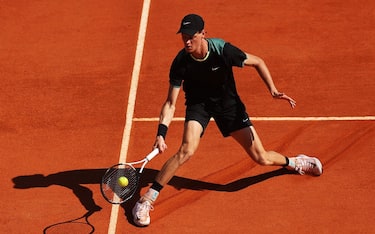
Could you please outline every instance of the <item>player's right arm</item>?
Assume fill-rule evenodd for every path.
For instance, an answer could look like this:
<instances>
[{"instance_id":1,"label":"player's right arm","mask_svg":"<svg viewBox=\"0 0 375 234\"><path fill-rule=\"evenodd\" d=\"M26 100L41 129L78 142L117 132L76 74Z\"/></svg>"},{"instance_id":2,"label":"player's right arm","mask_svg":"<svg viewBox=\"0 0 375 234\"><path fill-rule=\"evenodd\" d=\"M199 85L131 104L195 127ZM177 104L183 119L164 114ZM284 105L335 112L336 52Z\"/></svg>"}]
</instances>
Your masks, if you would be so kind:
<instances>
[{"instance_id":1,"label":"player's right arm","mask_svg":"<svg viewBox=\"0 0 375 234\"><path fill-rule=\"evenodd\" d=\"M170 84L168 92L167 98L162 107L160 115L159 124L169 127L169 126L172 121L175 112L178 95L180 91L180 87ZM154 147L157 147L162 153L167 147L164 137L160 135L157 135L155 142Z\"/></svg>"}]
</instances>

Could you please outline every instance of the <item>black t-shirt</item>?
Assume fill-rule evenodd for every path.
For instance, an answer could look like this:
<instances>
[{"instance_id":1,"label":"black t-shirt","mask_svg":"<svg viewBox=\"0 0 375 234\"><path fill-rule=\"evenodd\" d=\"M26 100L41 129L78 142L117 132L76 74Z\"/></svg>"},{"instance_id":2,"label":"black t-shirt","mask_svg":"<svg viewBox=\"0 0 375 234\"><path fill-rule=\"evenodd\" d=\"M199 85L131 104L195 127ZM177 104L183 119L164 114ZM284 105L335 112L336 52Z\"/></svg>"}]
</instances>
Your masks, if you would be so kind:
<instances>
[{"instance_id":1,"label":"black t-shirt","mask_svg":"<svg viewBox=\"0 0 375 234\"><path fill-rule=\"evenodd\" d=\"M186 104L187 105L203 102L208 105L214 105L223 107L224 109L236 103L239 99L236 88L232 68L234 66L243 67L243 63L246 58L246 54L236 47L222 40L222 39L211 38L206 40L208 41L208 54L205 59L198 60L194 58L183 49L178 53L173 62L170 69L170 84L178 87L182 85L185 92Z\"/></svg>"}]
</instances>

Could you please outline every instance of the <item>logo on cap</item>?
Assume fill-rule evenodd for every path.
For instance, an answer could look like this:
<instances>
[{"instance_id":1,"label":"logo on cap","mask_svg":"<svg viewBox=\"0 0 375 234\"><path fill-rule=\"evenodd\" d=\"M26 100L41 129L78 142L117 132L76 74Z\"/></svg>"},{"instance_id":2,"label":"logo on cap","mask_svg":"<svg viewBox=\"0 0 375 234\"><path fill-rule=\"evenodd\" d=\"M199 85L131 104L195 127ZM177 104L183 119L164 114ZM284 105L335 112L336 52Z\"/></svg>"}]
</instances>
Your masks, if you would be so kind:
<instances>
[{"instance_id":1,"label":"logo on cap","mask_svg":"<svg viewBox=\"0 0 375 234\"><path fill-rule=\"evenodd\" d=\"M189 14L184 17L181 22L180 28L177 33L182 33L187 34L191 36L198 32L202 31L204 27L204 23L203 19L199 15L193 14Z\"/></svg>"}]
</instances>

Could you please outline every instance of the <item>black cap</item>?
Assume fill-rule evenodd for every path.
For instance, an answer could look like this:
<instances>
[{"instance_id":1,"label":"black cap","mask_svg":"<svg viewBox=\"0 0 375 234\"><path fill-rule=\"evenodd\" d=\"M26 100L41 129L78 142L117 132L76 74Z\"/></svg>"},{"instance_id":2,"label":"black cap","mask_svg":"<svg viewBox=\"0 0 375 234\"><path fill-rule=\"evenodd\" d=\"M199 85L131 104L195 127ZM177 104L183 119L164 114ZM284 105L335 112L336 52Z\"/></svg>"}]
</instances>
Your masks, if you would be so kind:
<instances>
[{"instance_id":1,"label":"black cap","mask_svg":"<svg viewBox=\"0 0 375 234\"><path fill-rule=\"evenodd\" d=\"M204 22L201 16L194 14L190 14L188 15L187 15L182 19L179 31L176 33L181 33L191 35L189 36L193 36L196 33L202 31L204 28Z\"/></svg>"}]
</instances>

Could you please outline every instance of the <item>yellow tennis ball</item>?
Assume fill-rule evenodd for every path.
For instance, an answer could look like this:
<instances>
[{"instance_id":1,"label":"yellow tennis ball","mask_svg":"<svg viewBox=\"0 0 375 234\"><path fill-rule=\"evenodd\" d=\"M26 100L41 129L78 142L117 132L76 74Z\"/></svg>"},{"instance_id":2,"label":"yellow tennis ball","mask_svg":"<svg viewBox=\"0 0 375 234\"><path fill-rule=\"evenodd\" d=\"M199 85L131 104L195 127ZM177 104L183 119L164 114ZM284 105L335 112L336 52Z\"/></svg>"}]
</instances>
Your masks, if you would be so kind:
<instances>
[{"instance_id":1,"label":"yellow tennis ball","mask_svg":"<svg viewBox=\"0 0 375 234\"><path fill-rule=\"evenodd\" d=\"M118 184L122 187L126 187L129 183L128 178L124 176L120 176L122 177L119 177L118 182Z\"/></svg>"}]
</instances>

